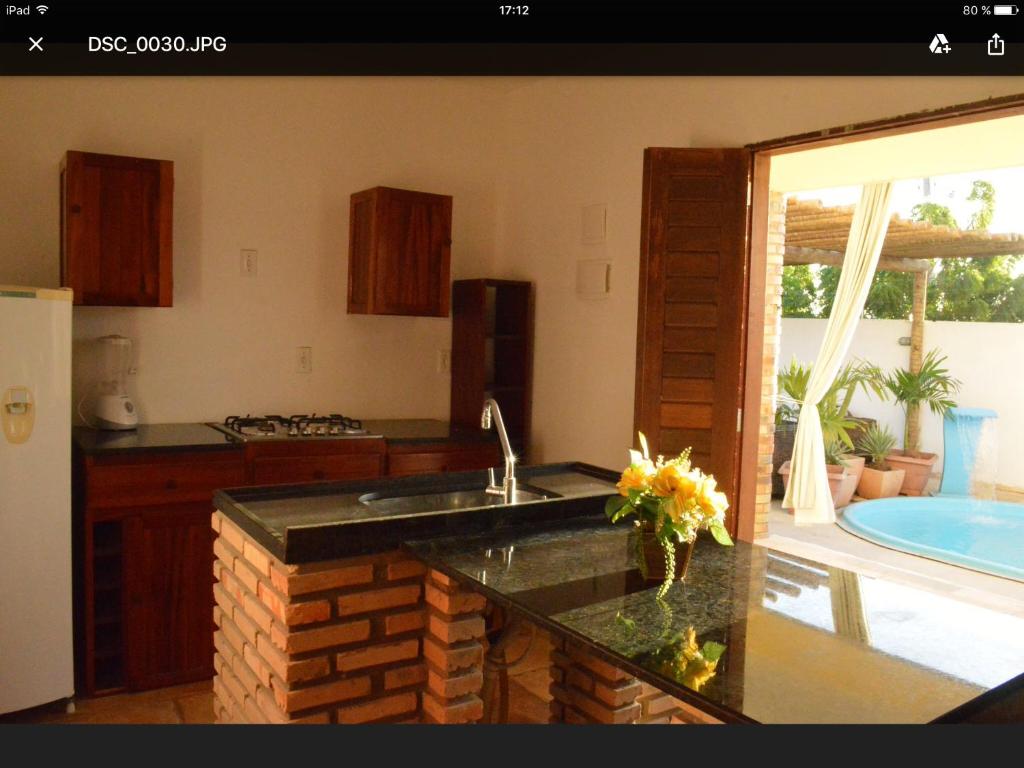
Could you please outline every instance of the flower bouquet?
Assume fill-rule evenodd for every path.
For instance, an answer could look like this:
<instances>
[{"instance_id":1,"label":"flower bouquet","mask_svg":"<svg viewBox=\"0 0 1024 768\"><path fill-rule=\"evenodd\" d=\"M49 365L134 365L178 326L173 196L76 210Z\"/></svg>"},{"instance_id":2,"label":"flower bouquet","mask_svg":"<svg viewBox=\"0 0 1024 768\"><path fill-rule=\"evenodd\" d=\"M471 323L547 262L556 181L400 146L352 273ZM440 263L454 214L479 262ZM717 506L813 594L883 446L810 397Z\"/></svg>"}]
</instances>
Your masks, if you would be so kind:
<instances>
[{"instance_id":1,"label":"flower bouquet","mask_svg":"<svg viewBox=\"0 0 1024 768\"><path fill-rule=\"evenodd\" d=\"M638 560L643 576L648 579L649 568L643 546L645 536L654 538L662 547L665 567L664 580L658 594L659 599L667 592L676 574L676 549L682 545L688 547L682 577L690 550L699 530L708 530L718 543L728 546L733 543L725 527L725 513L729 505L725 494L717 490L715 478L692 466L690 460L691 449L687 448L677 458L666 460L661 456L651 461L645 436L639 432L641 451L630 450L631 463L623 472L617 486L620 495L609 498L604 511L613 523L630 515L636 515Z\"/></svg>"}]
</instances>

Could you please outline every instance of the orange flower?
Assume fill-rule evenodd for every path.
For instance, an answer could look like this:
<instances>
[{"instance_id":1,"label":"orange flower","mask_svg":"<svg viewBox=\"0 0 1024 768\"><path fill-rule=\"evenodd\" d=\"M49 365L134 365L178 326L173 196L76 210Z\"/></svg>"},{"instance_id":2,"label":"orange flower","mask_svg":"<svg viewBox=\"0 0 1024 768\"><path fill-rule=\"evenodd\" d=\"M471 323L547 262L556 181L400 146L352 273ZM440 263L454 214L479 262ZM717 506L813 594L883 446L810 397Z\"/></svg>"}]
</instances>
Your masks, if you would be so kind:
<instances>
[{"instance_id":1,"label":"orange flower","mask_svg":"<svg viewBox=\"0 0 1024 768\"><path fill-rule=\"evenodd\" d=\"M656 475L652 484L652 489L656 495L664 497L674 497L677 507L681 507L696 491L700 476L695 472L682 472L678 466L670 464L662 467Z\"/></svg>"},{"instance_id":2,"label":"orange flower","mask_svg":"<svg viewBox=\"0 0 1024 768\"><path fill-rule=\"evenodd\" d=\"M637 490L642 491L647 489L649 484L649 472L641 465L632 465L623 472L620 480L616 485L621 496L627 497L630 490Z\"/></svg>"}]
</instances>

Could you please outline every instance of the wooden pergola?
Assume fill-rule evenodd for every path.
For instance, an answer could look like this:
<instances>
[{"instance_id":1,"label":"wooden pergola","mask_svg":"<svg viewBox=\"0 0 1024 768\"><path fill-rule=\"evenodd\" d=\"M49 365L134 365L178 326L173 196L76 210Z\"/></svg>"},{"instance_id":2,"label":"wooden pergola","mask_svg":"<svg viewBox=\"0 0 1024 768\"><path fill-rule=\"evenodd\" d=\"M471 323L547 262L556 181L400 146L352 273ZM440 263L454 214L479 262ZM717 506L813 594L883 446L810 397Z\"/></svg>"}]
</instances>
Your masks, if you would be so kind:
<instances>
[{"instance_id":1,"label":"wooden pergola","mask_svg":"<svg viewBox=\"0 0 1024 768\"><path fill-rule=\"evenodd\" d=\"M966 257L977 258L1024 254L1024 234L991 234L982 230L963 230L904 219L894 214L890 221L877 269L914 273L914 284L911 325L910 371L919 372L922 363L928 276L934 260ZM819 201L805 201L789 199L786 210L784 265L815 264L842 266L855 206L826 207Z\"/></svg>"}]
</instances>

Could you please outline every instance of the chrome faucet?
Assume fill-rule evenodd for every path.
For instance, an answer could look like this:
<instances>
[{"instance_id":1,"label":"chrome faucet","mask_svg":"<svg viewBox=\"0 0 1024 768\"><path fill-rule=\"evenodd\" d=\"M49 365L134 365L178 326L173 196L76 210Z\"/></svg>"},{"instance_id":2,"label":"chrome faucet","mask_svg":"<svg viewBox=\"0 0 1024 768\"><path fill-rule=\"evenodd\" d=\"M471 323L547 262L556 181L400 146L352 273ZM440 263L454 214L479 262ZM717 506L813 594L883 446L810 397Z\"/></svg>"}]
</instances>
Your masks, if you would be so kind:
<instances>
[{"instance_id":1,"label":"chrome faucet","mask_svg":"<svg viewBox=\"0 0 1024 768\"><path fill-rule=\"evenodd\" d=\"M488 469L489 483L485 492L502 496L507 504L514 499L517 488L517 481L515 475L515 464L517 459L511 448L499 405L494 399L487 399L484 404L481 420L481 428L485 430L490 429L493 416L504 456L505 466L505 476L500 486L497 482L494 468Z\"/></svg>"}]
</instances>

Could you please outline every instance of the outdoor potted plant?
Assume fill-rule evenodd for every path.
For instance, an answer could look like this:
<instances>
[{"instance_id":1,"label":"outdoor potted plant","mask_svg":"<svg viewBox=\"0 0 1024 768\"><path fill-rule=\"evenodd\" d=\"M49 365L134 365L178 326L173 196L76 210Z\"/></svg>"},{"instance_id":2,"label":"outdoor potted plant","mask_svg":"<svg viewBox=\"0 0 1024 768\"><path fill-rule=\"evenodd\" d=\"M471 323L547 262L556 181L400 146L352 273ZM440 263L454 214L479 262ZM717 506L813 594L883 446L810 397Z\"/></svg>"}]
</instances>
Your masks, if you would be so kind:
<instances>
[{"instance_id":1,"label":"outdoor potted plant","mask_svg":"<svg viewBox=\"0 0 1024 768\"><path fill-rule=\"evenodd\" d=\"M717 489L714 477L691 465L689 447L677 457L666 461L662 455L651 461L645 436L639 433L641 451L630 450L631 463L623 472L617 486L620 496L613 496L606 502L605 511L613 523L630 515L636 515L637 535L636 540L638 565L645 579L662 579L657 597L662 598L675 578L684 578L697 534L701 530L708 530L718 543L729 546L733 543L725 527L725 513L729 505L726 495Z\"/></svg>"},{"instance_id":2,"label":"outdoor potted plant","mask_svg":"<svg viewBox=\"0 0 1024 768\"><path fill-rule=\"evenodd\" d=\"M874 499L898 496L904 481L905 469L893 469L886 461L895 445L896 438L887 427L873 425L867 429L858 444L858 449L870 459L870 463L864 470L857 488L857 494L866 499Z\"/></svg>"},{"instance_id":3,"label":"outdoor potted plant","mask_svg":"<svg viewBox=\"0 0 1024 768\"><path fill-rule=\"evenodd\" d=\"M845 453L843 444L835 440L826 440L824 448L825 452L826 469L830 491L835 509L849 504L860 479L860 473L851 472L847 464L851 456ZM791 461L787 461L778 470L783 479L785 488L787 491L790 479ZM863 457L854 457L862 459L859 466L863 469Z\"/></svg>"},{"instance_id":4,"label":"outdoor potted plant","mask_svg":"<svg viewBox=\"0 0 1024 768\"><path fill-rule=\"evenodd\" d=\"M882 383L904 410L905 418L903 450L892 450L887 461L894 469L905 469L905 475L900 493L912 496L921 495L930 477L932 468L937 458L936 453L928 453L920 451L920 411L922 405L927 405L933 413L944 416L949 409L957 405L951 396L959 392L961 382L951 376L946 368L942 367L947 357L941 356L938 349L933 349L924 357L919 373L897 368L883 378Z\"/></svg>"},{"instance_id":5,"label":"outdoor potted plant","mask_svg":"<svg viewBox=\"0 0 1024 768\"><path fill-rule=\"evenodd\" d=\"M834 506L841 507L849 503L860 479L864 466L864 457L853 455L854 443L848 431L859 428L860 423L849 415L850 406L857 389L883 397L884 391L879 370L865 361L849 362L842 367L817 406L825 443L826 459ZM787 368L780 370L778 377L781 403L779 409L783 419L796 417L800 405L805 399L812 369L811 365L801 364L794 359ZM785 460L775 470L783 479L784 487L788 488L791 461Z\"/></svg>"}]
</instances>

